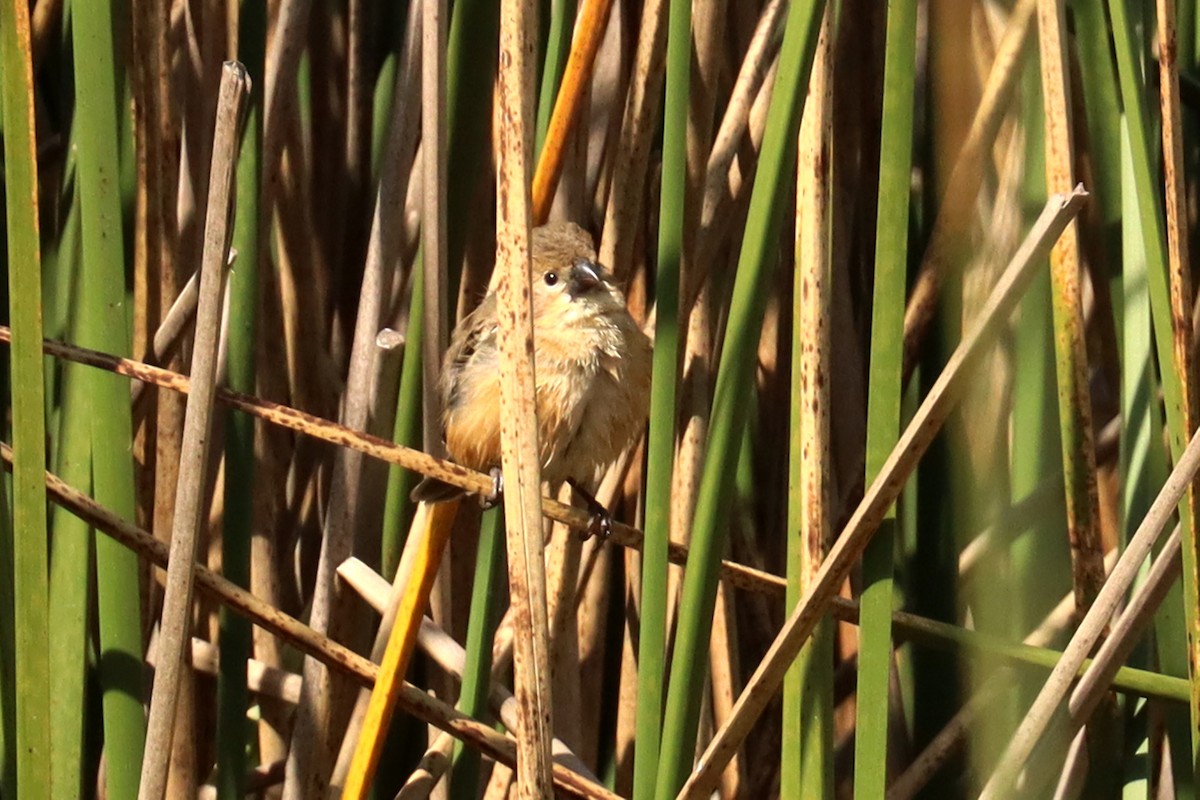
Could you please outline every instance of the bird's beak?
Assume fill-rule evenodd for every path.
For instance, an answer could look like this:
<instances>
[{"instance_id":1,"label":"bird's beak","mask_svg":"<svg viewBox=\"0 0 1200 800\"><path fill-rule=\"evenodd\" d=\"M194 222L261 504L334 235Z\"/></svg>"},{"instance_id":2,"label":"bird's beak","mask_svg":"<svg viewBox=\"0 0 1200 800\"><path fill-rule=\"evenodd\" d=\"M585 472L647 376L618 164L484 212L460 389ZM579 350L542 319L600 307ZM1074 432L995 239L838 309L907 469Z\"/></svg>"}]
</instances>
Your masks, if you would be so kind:
<instances>
[{"instance_id":1,"label":"bird's beak","mask_svg":"<svg viewBox=\"0 0 1200 800\"><path fill-rule=\"evenodd\" d=\"M568 281L568 290L572 297L577 297L599 286L601 282L600 276L594 264L584 259L579 259L574 262L570 270Z\"/></svg>"}]
</instances>

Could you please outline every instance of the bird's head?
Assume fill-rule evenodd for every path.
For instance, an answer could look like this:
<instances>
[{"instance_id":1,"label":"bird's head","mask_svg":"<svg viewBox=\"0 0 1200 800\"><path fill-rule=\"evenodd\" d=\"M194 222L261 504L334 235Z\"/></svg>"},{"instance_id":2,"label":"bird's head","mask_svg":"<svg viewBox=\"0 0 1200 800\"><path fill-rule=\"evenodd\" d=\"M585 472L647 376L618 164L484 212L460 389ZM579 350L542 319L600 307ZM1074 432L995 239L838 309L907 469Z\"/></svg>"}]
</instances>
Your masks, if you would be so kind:
<instances>
[{"instance_id":1,"label":"bird's head","mask_svg":"<svg viewBox=\"0 0 1200 800\"><path fill-rule=\"evenodd\" d=\"M535 314L543 324L568 324L624 308L624 298L611 282L611 276L596 260L590 235L573 223L551 223L535 229L532 236L533 289Z\"/></svg>"}]
</instances>

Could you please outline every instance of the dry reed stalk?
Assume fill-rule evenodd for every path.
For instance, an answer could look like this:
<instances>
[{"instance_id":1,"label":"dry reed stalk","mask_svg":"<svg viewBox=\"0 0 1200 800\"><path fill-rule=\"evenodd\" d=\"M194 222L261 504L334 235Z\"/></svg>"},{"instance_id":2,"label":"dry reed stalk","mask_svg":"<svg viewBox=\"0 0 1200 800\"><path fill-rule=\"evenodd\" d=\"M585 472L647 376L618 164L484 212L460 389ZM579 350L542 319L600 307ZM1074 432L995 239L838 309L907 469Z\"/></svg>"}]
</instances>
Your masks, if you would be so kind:
<instances>
[{"instance_id":1,"label":"dry reed stalk","mask_svg":"<svg viewBox=\"0 0 1200 800\"><path fill-rule=\"evenodd\" d=\"M610 13L607 28L600 46L593 71L588 118L588 148L586 185L590 192L586 213L591 220L603 219L611 187L624 111L624 99L628 88L628 58L624 48L627 9L618 3Z\"/></svg>"},{"instance_id":2,"label":"dry reed stalk","mask_svg":"<svg viewBox=\"0 0 1200 800\"><path fill-rule=\"evenodd\" d=\"M482 795L482 800L509 800L515 793L515 774L512 768L499 764L495 764Z\"/></svg>"},{"instance_id":3,"label":"dry reed stalk","mask_svg":"<svg viewBox=\"0 0 1200 800\"><path fill-rule=\"evenodd\" d=\"M1082 728L1108 693L1117 669L1123 665L1156 613L1167 593L1181 572L1181 527L1177 524L1156 556L1144 581L1134 594L1129 603L1113 621L1110 634L1095 655L1087 671L1074 687L1067 704L1072 731Z\"/></svg>"},{"instance_id":4,"label":"dry reed stalk","mask_svg":"<svg viewBox=\"0 0 1200 800\"><path fill-rule=\"evenodd\" d=\"M411 248L406 240L419 215L420 199L423 195L423 170L418 167L425 162L418 147L421 68L422 4L414 3L409 6L395 83L392 89L391 110L387 136L380 159L379 176L367 240L364 273L381 273L380 324L406 331L408 309L402 289L414 274L415 233ZM372 388L373 400L368 412L372 432L388 438L392 435L403 350L399 346L404 340L397 335L383 336L384 327L376 336L369 383ZM369 499L383 496L387 473L385 464L371 463L364 466L363 479L365 501L360 523L369 531L380 530L385 503ZM437 453L425 442L426 451ZM397 219L406 221L402 226L395 223Z\"/></svg>"},{"instance_id":5,"label":"dry reed stalk","mask_svg":"<svg viewBox=\"0 0 1200 800\"><path fill-rule=\"evenodd\" d=\"M417 631L434 580L458 511L458 503L445 503L433 507L426 518L425 535L409 538L414 545L411 565L397 600L395 622L388 632L381 659L378 677L372 689L362 723L362 728L341 792L342 800L362 800L369 792L409 661L416 643Z\"/></svg>"},{"instance_id":6,"label":"dry reed stalk","mask_svg":"<svg viewBox=\"0 0 1200 800\"><path fill-rule=\"evenodd\" d=\"M278 321L283 357L275 356L282 379L287 387L287 394L298 407L312 409L312 399L301 382L302 363L299 324L302 314L298 311L297 284L296 274L299 270L294 263L295 258L308 258L309 254L289 246L289 233L308 229L308 224L303 218L303 210L298 199L281 192L278 209L275 213L272 234L274 250L273 269L268 270L278 308ZM281 156L279 169L281 185L285 186L290 182L286 179L295 171L291 164L293 150L285 149Z\"/></svg>"},{"instance_id":7,"label":"dry reed stalk","mask_svg":"<svg viewBox=\"0 0 1200 800\"><path fill-rule=\"evenodd\" d=\"M298 702L300 694L301 678L298 674L266 665L255 659L248 659L247 664L247 685L249 690L263 697L269 697L293 705ZM212 676L218 675L219 651L216 646L207 641L194 637L191 641L191 664L194 671ZM148 655L147 662L153 667L154 661Z\"/></svg>"},{"instance_id":8,"label":"dry reed stalk","mask_svg":"<svg viewBox=\"0 0 1200 800\"><path fill-rule=\"evenodd\" d=\"M151 15L142 14L132 28L132 52L135 65L130 78L134 101L133 108L136 184L133 215L132 268L133 300L132 329L132 353L140 357L147 356L158 314L157 264L159 255L158 236L154 221L150 188L153 165L149 136L152 130L146 105L152 94L149 89L149 58L145 54L148 47L146 30ZM132 447L134 462L143 466L134 470L137 521L147 525L149 518L145 498L153 498L153 457L157 406L156 398L146 411L134 419Z\"/></svg>"},{"instance_id":9,"label":"dry reed stalk","mask_svg":"<svg viewBox=\"0 0 1200 800\"><path fill-rule=\"evenodd\" d=\"M1185 166L1178 55L1178 37L1175 0L1157 0L1157 34L1159 55L1168 268L1168 274L1174 368L1179 377L1183 423L1187 436L1196 430L1198 409L1193 326L1191 316L1194 300L1189 256L1187 187ZM1186 515L1184 535L1184 601L1189 607L1185 615L1187 631L1189 675L1195 682L1200 664L1200 587L1200 549L1197 517L1200 513L1200 485L1193 483L1186 492ZM1192 715L1193 725L1200 719L1199 697L1194 689Z\"/></svg>"},{"instance_id":10,"label":"dry reed stalk","mask_svg":"<svg viewBox=\"0 0 1200 800\"><path fill-rule=\"evenodd\" d=\"M275 607L282 607L288 593L282 577L286 548L281 546L275 524L279 517L279 498L276 492L267 492L261 502L257 503L253 513L254 533L251 540L250 589L254 596ZM286 759L292 716L273 702L260 702L261 715L257 730L258 747L261 757L268 760ZM289 432L281 430L260 421L255 427L255 453L285 453L291 450ZM253 653L257 660L273 668L280 668L283 663L283 652L279 640L256 626L252 631ZM270 456L256 458L256 476L264 481L273 476L279 476L279 482L262 485L282 486L282 477L277 462Z\"/></svg>"},{"instance_id":11,"label":"dry reed stalk","mask_svg":"<svg viewBox=\"0 0 1200 800\"><path fill-rule=\"evenodd\" d=\"M550 635L552 692L555 702L552 729L573 748L578 748L584 727L586 708L581 703L578 630L575 618L575 602L583 545L579 536L562 523L552 523L546 549L545 564L548 626ZM558 499L569 504L573 489L565 484L559 488ZM590 725L594 721L589 718L585 722Z\"/></svg>"},{"instance_id":12,"label":"dry reed stalk","mask_svg":"<svg viewBox=\"0 0 1200 800\"><path fill-rule=\"evenodd\" d=\"M1111 704L1109 692L1116 672L1127 659L1153 619L1171 587L1181 574L1181 527L1177 524L1155 557L1146 578L1133 594L1128 605L1112 620L1111 630L1083 675L1074 686L1067 704L1066 720L1058 720L1054 733L1059 741L1071 739L1056 791L1054 797L1079 797L1079 792L1070 790L1088 774L1088 740L1096 735L1094 728L1097 722L1104 725L1104 719L1092 719L1107 700ZM1031 793L1039 790L1035 784L1053 776L1054 772L1035 768L1027 772L1022 790ZM1033 758L1041 765L1054 758L1055 748L1041 749Z\"/></svg>"},{"instance_id":13,"label":"dry reed stalk","mask_svg":"<svg viewBox=\"0 0 1200 800\"><path fill-rule=\"evenodd\" d=\"M579 705L586 709L601 709L609 702L609 693L605 690L606 655L609 644L608 631L614 550L593 537L583 544L581 556L582 567L578 571L579 579L574 591L574 622L578 644L580 696ZM607 507L612 508L623 487L632 459L628 453L611 466L601 483L596 496ZM576 745L576 752L585 763L599 767L601 725L597 717L595 723L583 725L580 740Z\"/></svg>"},{"instance_id":14,"label":"dry reed stalk","mask_svg":"<svg viewBox=\"0 0 1200 800\"><path fill-rule=\"evenodd\" d=\"M959 241L970 222L982 177L982 164L986 149L996 137L1020 70L1021 60L1036 9L1036 0L1018 0L1012 11L968 133L956 158L948 180L921 264L919 276L910 294L905 315L905 345L904 382L908 380L916 363L916 357L932 319L942 274L947 269Z\"/></svg>"},{"instance_id":15,"label":"dry reed stalk","mask_svg":"<svg viewBox=\"0 0 1200 800\"><path fill-rule=\"evenodd\" d=\"M609 265L619 284L629 279L637 233L641 224L650 146L658 125L665 72L666 40L666 0L649 0L643 5L634 60L619 141L617 145L612 181L604 216L603 233L598 250L599 262Z\"/></svg>"},{"instance_id":16,"label":"dry reed stalk","mask_svg":"<svg viewBox=\"0 0 1200 800\"><path fill-rule=\"evenodd\" d=\"M553 728L559 737L578 752L582 752L585 737L595 740L601 720L594 713L602 702L602 675L597 674L594 684L584 680L581 669L584 646L598 650L603 647L604 631L594 618L603 611L595 607L583 609L588 586L600 585L601 592L605 588L602 571L598 582L596 571L587 567L595 563L594 557L603 547L594 537L585 542L562 522L553 522L546 555L548 614L552 648L553 697L557 698ZM607 508L613 508L617 488L628 464L626 453L608 469L594 497ZM570 505L572 491L565 484L559 491L560 502ZM585 619L591 621L591 626L585 628ZM497 659L497 664L503 664L506 659Z\"/></svg>"},{"instance_id":17,"label":"dry reed stalk","mask_svg":"<svg viewBox=\"0 0 1200 800\"><path fill-rule=\"evenodd\" d=\"M997 285L974 330L964 337L842 532L823 563L817 577L752 676L737 703L730 721L719 731L679 795L683 798L698 798L713 790L724 768L782 682L786 670L829 607L842 582L859 557L930 442L947 417L977 356L991 343L1019 299L1039 258L1046 254L1067 223L1076 215L1087 194L1079 187L1070 196L1053 195Z\"/></svg>"},{"instance_id":18,"label":"dry reed stalk","mask_svg":"<svg viewBox=\"0 0 1200 800\"><path fill-rule=\"evenodd\" d=\"M256 339L275 346L259 347L255 372L259 395L270 397L289 397L288 363L278 357L278 345L287 343L288 315L284 313L279 280L270 255L273 227L280 188L285 137L297 100L296 77L313 0L284 0L274 9L264 62L263 101L263 135L260 154L261 179L258 228L260 245L259 286L260 312ZM281 581L287 543L280 541L279 524L285 513L284 494L277 488L255 506L254 529L266 532L252 542L251 588L259 595L279 603L285 592ZM307 709L296 717L298 731L293 731L292 746L285 752L279 729L260 725L260 743L263 758L288 757L284 796L297 800L306 796L311 770L317 767L307 756L314 746L314 721ZM294 451L293 439L264 424L255 426L256 478L262 487L283 487ZM281 659L276 639L255 632L255 654L267 663L278 665ZM283 257L287 249L277 246L276 252Z\"/></svg>"},{"instance_id":19,"label":"dry reed stalk","mask_svg":"<svg viewBox=\"0 0 1200 800\"><path fill-rule=\"evenodd\" d=\"M446 38L449 12L446 0L423 0L421 14L421 84L423 164L422 215L424 310L422 348L423 385L422 398L424 451L437 455L444 453L441 428L441 399L437 384L442 360L448 342L447 307L448 268L447 259L446 189L448 183L446 116Z\"/></svg>"},{"instance_id":20,"label":"dry reed stalk","mask_svg":"<svg viewBox=\"0 0 1200 800\"><path fill-rule=\"evenodd\" d=\"M574 621L578 643L580 697L579 706L590 709L602 709L610 702L611 692L605 686L607 656L610 645L607 636L610 610L611 576L614 563L614 549L594 544L592 552L584 556L585 566L581 573L582 586L577 590L578 603ZM602 729L597 716L594 723L584 725L575 749L583 762L599 769Z\"/></svg>"},{"instance_id":21,"label":"dry reed stalk","mask_svg":"<svg viewBox=\"0 0 1200 800\"><path fill-rule=\"evenodd\" d=\"M263 224L268 226L279 179L279 160L283 151L285 130L297 101L296 90L297 70L305 41L312 0L281 0L273 17L274 25L268 40L268 49L265 57L263 166L264 170L263 201L269 201L263 211Z\"/></svg>"},{"instance_id":22,"label":"dry reed stalk","mask_svg":"<svg viewBox=\"0 0 1200 800\"><path fill-rule=\"evenodd\" d=\"M721 312L713 306L714 283L722 277L713 258L732 226L728 215L719 218L717 210L731 203L736 206L746 199L749 182L742 180L742 173L732 159L744 133L748 133L752 151L757 154L765 125L765 113L774 83L774 64L764 62L771 54L782 19L780 2L765 7L742 67L705 172L704 198L690 259L681 275L681 308L687 316L687 336L685 344L680 407L684 422L678 445L672 491L671 546L687 546L703 460L711 401L713 357L721 345L712 328L713 315ZM677 598L683 570L672 567L669 572L670 597ZM668 629L672 628L677 605L674 601L668 607ZM729 269L736 265L737 252L729 252ZM756 94L739 96L739 91Z\"/></svg>"},{"instance_id":23,"label":"dry reed stalk","mask_svg":"<svg viewBox=\"0 0 1200 800\"><path fill-rule=\"evenodd\" d=\"M364 429L369 424L370 402L378 380L378 359L374 358L375 341L383 316L383 303L392 280L387 270L394 263L399 235L398 226L383 225L383 218L393 219L405 196L404 151L388 153L387 172L382 175L361 287L341 416L349 427ZM353 552L356 534L362 520L362 456L342 450L335 458L311 617L313 626L340 636L357 637L351 609L341 602L334 586L336 566ZM289 788L285 796L301 796L324 789L336 756L349 705L349 687L333 678L323 666L311 659L305 663L305 702L297 719L297 728L289 761ZM405 142L416 122L403 103L394 103L391 135L393 143ZM397 101L415 73L412 45L406 42L405 71L396 82ZM299 761L297 747L308 753ZM292 783L293 769L299 783ZM395 228L387 236L382 231Z\"/></svg>"},{"instance_id":24,"label":"dry reed stalk","mask_svg":"<svg viewBox=\"0 0 1200 800\"><path fill-rule=\"evenodd\" d=\"M1098 496L1091 400L1088 383L1088 368L1080 293L1079 227L1072 222L1051 251L1051 274L1056 335L1060 412L1068 536L1070 542L1077 606L1086 610L1104 581L1103 552L1098 529ZM1066 65L1065 10L1057 0L1038 0L1038 33L1044 104L1047 192L1066 193L1074 184L1074 154L1069 115L1070 107Z\"/></svg>"},{"instance_id":25,"label":"dry reed stalk","mask_svg":"<svg viewBox=\"0 0 1200 800\"><path fill-rule=\"evenodd\" d=\"M144 355L142 359L147 363L159 365L174 358L187 326L191 323L198 304L199 272L192 274L164 316L157 328L149 339L149 346L143 349ZM137 407L146 385L138 383L131 386L131 401L135 408L135 420L140 416Z\"/></svg>"},{"instance_id":26,"label":"dry reed stalk","mask_svg":"<svg viewBox=\"0 0 1200 800\"><path fill-rule=\"evenodd\" d=\"M588 138L588 122L586 114L591 110L587 105L578 112L576 123L569 132L564 147L563 164L547 220L579 221L589 224L590 196L587 190Z\"/></svg>"},{"instance_id":27,"label":"dry reed stalk","mask_svg":"<svg viewBox=\"0 0 1200 800\"><path fill-rule=\"evenodd\" d=\"M732 712L740 681L739 670L739 640L733 593L727 584L719 587L715 600L711 641L709 650L712 720L713 727L718 728L726 722ZM720 785L720 796L731 800L743 796L742 785L742 757L735 754L722 775Z\"/></svg>"},{"instance_id":28,"label":"dry reed stalk","mask_svg":"<svg viewBox=\"0 0 1200 800\"><path fill-rule=\"evenodd\" d=\"M640 615L638 607L639 589L641 585L640 555L631 550L626 550L623 555L625 569L622 638L617 704L617 716L614 745L615 778L614 787L621 796L629 796L632 790L636 729L637 683L637 653L640 630Z\"/></svg>"},{"instance_id":29,"label":"dry reed stalk","mask_svg":"<svg viewBox=\"0 0 1200 800\"><path fill-rule=\"evenodd\" d=\"M186 45L181 3L167 0L164 10L168 21L163 40L154 45L163 61L159 78L160 124L170 131L162 157L171 161L161 167L164 184L160 201L165 219L169 215L171 232L163 236L161 244L172 249L162 254L156 281L159 295L156 307L160 313L172 304L182 288L181 265L195 260L199 248L192 168L188 162L189 124L200 125L198 121L188 120L189 102L179 102L187 97L183 63L175 61L174 52ZM176 518L175 513L186 411L183 397L159 397L154 440L153 497L151 530L165 541L170 541ZM193 739L194 693L190 673L181 675L183 700L179 709L179 727L185 734L177 738L169 735L162 739L170 753L170 784L159 787L156 796L167 790L187 794L195 791L195 755L187 752ZM178 371L187 368L186 359L177 356L167 365ZM147 770L150 751L143 761L142 796L146 796ZM174 724L176 710L173 700L168 719ZM203 124L210 124L211 114Z\"/></svg>"},{"instance_id":30,"label":"dry reed stalk","mask_svg":"<svg viewBox=\"0 0 1200 800\"><path fill-rule=\"evenodd\" d=\"M258 486L267 487L253 507L250 570L250 589L255 596L276 607L284 608L288 598L297 595L292 578L290 554L292 549L293 526L285 507L287 475L296 445L294 433L256 419L254 427L255 479ZM260 246L257 290L260 304L254 334L257 341L271 344L256 348L254 371L256 393L263 397L289 398L285 362L278 355L283 337L282 309L276 280L267 255L268 248ZM286 759L294 715L273 703L261 703L262 713L258 728L259 753L264 760ZM254 656L265 664L281 668L284 654L279 639L256 627L252 631Z\"/></svg>"},{"instance_id":31,"label":"dry reed stalk","mask_svg":"<svg viewBox=\"0 0 1200 800\"><path fill-rule=\"evenodd\" d=\"M730 196L737 193L729 188L734 162L749 126L752 109L773 83L768 77L773 71L774 58L782 36L782 24L787 8L781 0L769 0L763 9L742 62L728 103L707 161L699 224L692 257L698 261L690 273L697 280L710 274L712 267L701 260L714 252L717 236L713 228L719 224L719 213ZM695 302L692 298L699 289L699 283L683 283L681 308L688 309Z\"/></svg>"},{"instance_id":32,"label":"dry reed stalk","mask_svg":"<svg viewBox=\"0 0 1200 800\"><path fill-rule=\"evenodd\" d=\"M343 91L345 100L343 152L341 168L344 178L347 201L342 239L334 242L335 254L347 259L361 256L361 245L364 235L371 177L371 122L372 92L368 82L371 78L371 52L375 37L370 27L372 14L363 6L370 6L365 0L348 0L345 13L346 37L346 71Z\"/></svg>"},{"instance_id":33,"label":"dry reed stalk","mask_svg":"<svg viewBox=\"0 0 1200 800\"><path fill-rule=\"evenodd\" d=\"M797 599L814 581L829 548L833 525L830 409L832 280L831 223L832 208L831 151L834 118L832 106L833 72L832 11L826 7L819 33L799 135L791 321L791 392L795 393L787 437L791 454L787 480L787 574L789 581L788 601ZM807 647L803 666L797 665L785 690L783 738L790 757L800 758L803 770L827 771L832 764L834 631L830 620ZM819 786L832 787L832 776L822 780L801 776L801 784L792 783L799 773L794 772L782 779L786 791L817 791ZM720 720L724 726L731 711Z\"/></svg>"},{"instance_id":34,"label":"dry reed stalk","mask_svg":"<svg viewBox=\"0 0 1200 800\"><path fill-rule=\"evenodd\" d=\"M396 795L394 800L423 800L429 796L441 778L451 766L450 760L455 740L447 734L441 733L426 751L416 768L409 776Z\"/></svg>"},{"instance_id":35,"label":"dry reed stalk","mask_svg":"<svg viewBox=\"0 0 1200 800\"><path fill-rule=\"evenodd\" d=\"M533 177L532 191L533 201L532 217L534 225L539 225L548 220L557 185L561 176L572 131L576 129L575 123L586 99L597 53L603 40L613 0L584 0L576 20L575 33L550 121L543 150Z\"/></svg>"},{"instance_id":36,"label":"dry reed stalk","mask_svg":"<svg viewBox=\"0 0 1200 800\"><path fill-rule=\"evenodd\" d=\"M160 656L151 702L139 797L148 800L165 796L180 688L191 684L182 680L189 672L184 657L192 621L193 564L196 558L200 528L204 516L207 461L214 400L229 235L232 191L242 108L249 94L249 81L242 66L231 61L223 68L215 131L210 188L208 199L193 358L192 392L187 399L187 414L182 437L186 456L178 465L179 479L174 500L171 545L175 568L168 570L161 625Z\"/></svg>"},{"instance_id":37,"label":"dry reed stalk","mask_svg":"<svg viewBox=\"0 0 1200 800\"><path fill-rule=\"evenodd\" d=\"M287 374L292 396L298 405L319 414L331 416L336 412L337 388L342 384L337 365L345 361L328 347L331 326L336 329L328 314L330 289L327 279L328 270L323 249L313 245L314 230L318 222L313 216L311 173L307 165L299 116L291 120L280 166L280 192L275 205L277 272L285 344L287 349Z\"/></svg>"},{"instance_id":38,"label":"dry reed stalk","mask_svg":"<svg viewBox=\"0 0 1200 800\"><path fill-rule=\"evenodd\" d=\"M133 352L141 357L149 343L151 330L159 323L161 297L159 284L165 259L169 262L174 249L175 215L166 195L168 187L173 187L168 170L173 169L177 155L170 148L170 125L165 106L169 93L166 60L166 26L167 7L163 0L155 0L133 18L134 69L132 75L135 116L135 139L138 180L135 215L134 314ZM135 430L134 452L136 464L142 465L135 473L139 521L151 527L153 518L158 406L156 400Z\"/></svg>"},{"instance_id":39,"label":"dry reed stalk","mask_svg":"<svg viewBox=\"0 0 1200 800\"><path fill-rule=\"evenodd\" d=\"M445 0L424 0L421 4L421 162L422 166L421 209L423 300L422 373L422 402L423 450L439 456L444 454L441 424L441 396L438 379L448 340L448 229L446 216L448 175L447 152L447 77L446 46L450 7ZM450 577L454 558L443 558L439 552L440 570L427 601L434 618L450 629L453 609L451 591L457 583ZM439 696L451 697L451 687L434 676L430 686ZM447 531L437 531L429 528L425 535L442 539L442 549L454 549ZM399 623L403 628L415 628L416 619L406 619ZM465 567L466 559L458 559Z\"/></svg>"},{"instance_id":40,"label":"dry reed stalk","mask_svg":"<svg viewBox=\"0 0 1200 800\"><path fill-rule=\"evenodd\" d=\"M698 267L695 247L702 209L702 197L711 145L717 81L725 57L719 22L724 18L727 0L703 0L693 5L692 14L695 70L690 72L686 145L687 167L680 275L680 286L697 285L701 287L690 305L681 305L679 310L686 323L682 354L678 404L681 423L672 479L669 538L685 546L688 542L707 433L712 375L710 269L693 278Z\"/></svg>"},{"instance_id":41,"label":"dry reed stalk","mask_svg":"<svg viewBox=\"0 0 1200 800\"><path fill-rule=\"evenodd\" d=\"M498 147L496 269L501 276L497 288L499 358L502 468L506 481L504 500L509 577L516 633L514 644L516 693L519 703L517 793L522 800L546 797L551 790L551 718L550 651L547 628L540 468L535 390L531 284L529 166L532 137L533 60L535 45L535 7L531 0L502 0L499 53Z\"/></svg>"},{"instance_id":42,"label":"dry reed stalk","mask_svg":"<svg viewBox=\"0 0 1200 800\"><path fill-rule=\"evenodd\" d=\"M765 130L766 117L777 73L778 62L777 58L766 67L766 73L749 108L745 130L746 140L737 143L739 148L744 147L748 157L730 162L726 172L721 173L722 193L715 202L711 224L701 224L694 253L725 253L726 263L715 262L705 270L712 274L712 280L726 281L725 276L737 267L738 248L723 248L737 221L743 218L753 182L746 179L747 174L753 175L754 160L758 155ZM720 352L724 330L718 326L711 349L714 353ZM681 291L685 293L699 291L694 287L682 286ZM694 302L688 293L681 300L686 303ZM709 313L719 314L724 310L717 307ZM711 161L708 176L713 176ZM743 163L748 171L743 173ZM720 298L727 304L728 298Z\"/></svg>"}]
</instances>

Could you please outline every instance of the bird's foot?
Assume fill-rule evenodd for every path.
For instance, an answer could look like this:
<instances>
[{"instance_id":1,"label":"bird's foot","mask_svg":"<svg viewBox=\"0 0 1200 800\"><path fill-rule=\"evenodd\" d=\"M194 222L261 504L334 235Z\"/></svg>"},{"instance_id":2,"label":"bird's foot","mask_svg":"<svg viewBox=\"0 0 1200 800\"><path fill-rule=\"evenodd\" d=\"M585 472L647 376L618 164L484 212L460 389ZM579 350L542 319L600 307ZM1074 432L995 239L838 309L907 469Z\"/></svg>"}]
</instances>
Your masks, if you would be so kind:
<instances>
[{"instance_id":1,"label":"bird's foot","mask_svg":"<svg viewBox=\"0 0 1200 800\"><path fill-rule=\"evenodd\" d=\"M606 541L612 536L612 520L611 515L607 508L602 504L588 491L581 486L573 479L568 479L568 483L576 494L584 500L590 515L588 528L580 534L580 538L584 540L596 536L601 543Z\"/></svg>"},{"instance_id":2,"label":"bird's foot","mask_svg":"<svg viewBox=\"0 0 1200 800\"><path fill-rule=\"evenodd\" d=\"M503 499L504 484L502 470L498 467L492 467L489 471L492 481L492 487L490 493L480 496L480 502L481 506L484 510L488 510L500 504Z\"/></svg>"}]
</instances>

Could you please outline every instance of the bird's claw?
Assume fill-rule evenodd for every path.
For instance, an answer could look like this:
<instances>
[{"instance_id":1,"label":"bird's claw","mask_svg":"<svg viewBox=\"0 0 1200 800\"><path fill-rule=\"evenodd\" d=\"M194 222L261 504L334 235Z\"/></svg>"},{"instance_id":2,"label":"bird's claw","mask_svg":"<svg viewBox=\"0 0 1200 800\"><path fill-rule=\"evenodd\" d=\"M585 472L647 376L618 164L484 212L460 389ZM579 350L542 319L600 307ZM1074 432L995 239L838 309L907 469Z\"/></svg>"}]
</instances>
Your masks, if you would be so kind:
<instances>
[{"instance_id":1,"label":"bird's claw","mask_svg":"<svg viewBox=\"0 0 1200 800\"><path fill-rule=\"evenodd\" d=\"M601 506L597 509L589 509L591 513L587 530L580 533L581 540L585 541L594 536L600 543L607 542L612 536L612 521L611 516L607 510Z\"/></svg>"},{"instance_id":2,"label":"bird's claw","mask_svg":"<svg viewBox=\"0 0 1200 800\"><path fill-rule=\"evenodd\" d=\"M488 510L500 504L503 499L504 484L502 470L498 467L493 467L489 472L492 479L492 487L490 493L480 496L480 505L484 510Z\"/></svg>"},{"instance_id":3,"label":"bird's claw","mask_svg":"<svg viewBox=\"0 0 1200 800\"><path fill-rule=\"evenodd\" d=\"M579 534L581 540L585 541L594 536L601 542L605 542L611 537L613 528L611 515L607 508L602 504L589 492L583 488L573 479L569 479L568 483L572 488L585 502L590 516L588 527Z\"/></svg>"}]
</instances>

